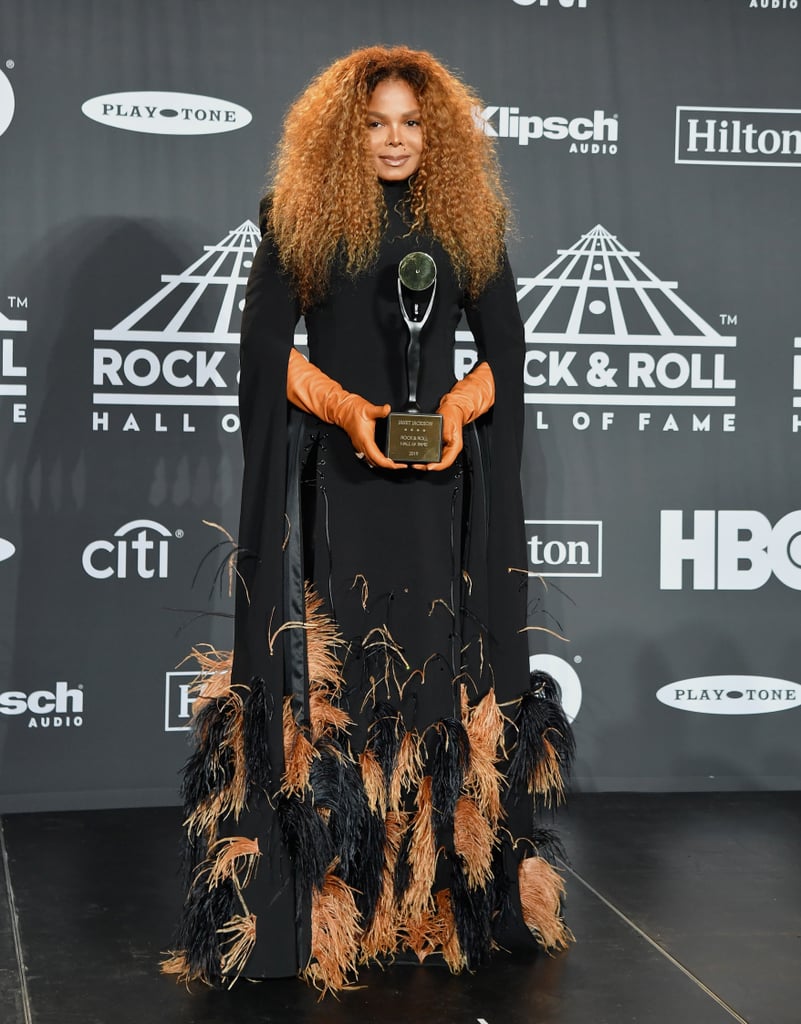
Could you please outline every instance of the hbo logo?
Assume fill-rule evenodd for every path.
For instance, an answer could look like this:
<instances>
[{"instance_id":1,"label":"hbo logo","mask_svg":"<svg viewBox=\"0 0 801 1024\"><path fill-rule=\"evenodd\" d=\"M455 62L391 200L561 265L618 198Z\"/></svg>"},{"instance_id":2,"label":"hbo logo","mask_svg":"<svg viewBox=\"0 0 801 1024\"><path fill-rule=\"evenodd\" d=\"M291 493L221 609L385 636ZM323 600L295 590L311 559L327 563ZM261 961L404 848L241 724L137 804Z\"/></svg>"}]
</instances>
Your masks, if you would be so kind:
<instances>
[{"instance_id":1,"label":"hbo logo","mask_svg":"<svg viewBox=\"0 0 801 1024\"><path fill-rule=\"evenodd\" d=\"M774 575L786 586L801 591L801 511L793 511L785 515L773 526L764 514L751 510L695 510L692 515L692 525L685 527L683 511L679 510L662 510L661 515L661 542L660 587L664 590L682 590L685 562L691 566L694 590L752 590L760 588Z\"/></svg>"}]
</instances>

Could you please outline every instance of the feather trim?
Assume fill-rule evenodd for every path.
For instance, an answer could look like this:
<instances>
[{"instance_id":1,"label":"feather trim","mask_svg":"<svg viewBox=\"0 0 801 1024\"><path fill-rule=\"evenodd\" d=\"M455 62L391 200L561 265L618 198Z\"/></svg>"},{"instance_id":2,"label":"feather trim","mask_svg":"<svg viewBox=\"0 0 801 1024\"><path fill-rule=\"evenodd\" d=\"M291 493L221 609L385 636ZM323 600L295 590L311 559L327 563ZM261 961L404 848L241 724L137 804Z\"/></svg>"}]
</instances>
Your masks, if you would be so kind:
<instances>
[{"instance_id":1,"label":"feather trim","mask_svg":"<svg viewBox=\"0 0 801 1024\"><path fill-rule=\"evenodd\" d=\"M521 861L518 871L520 897L524 920L540 945L547 951L565 949L574 937L561 918L561 904L566 892L562 876L543 857L533 856Z\"/></svg>"},{"instance_id":2,"label":"feather trim","mask_svg":"<svg viewBox=\"0 0 801 1024\"><path fill-rule=\"evenodd\" d=\"M465 776L465 790L475 801L481 812L488 820L492 829L496 829L503 816L503 809L501 799L504 777L497 765L500 758L505 757L504 740L504 731L508 721L497 704L494 691L490 689L477 704L471 707L468 702L466 686L462 686L462 717L470 748L470 760Z\"/></svg>"},{"instance_id":3,"label":"feather trim","mask_svg":"<svg viewBox=\"0 0 801 1024\"><path fill-rule=\"evenodd\" d=\"M221 969L228 982L228 987L232 986L240 976L251 954L256 942L256 916L251 913L244 915L237 915L231 918L229 922L218 930L219 934L227 937L223 942Z\"/></svg>"},{"instance_id":4,"label":"feather trim","mask_svg":"<svg viewBox=\"0 0 801 1024\"><path fill-rule=\"evenodd\" d=\"M247 886L255 873L257 863L261 855L258 839L241 836L227 836L216 841L209 850L209 862L199 870L207 875L207 884L211 888L219 884L225 879L230 878L234 879L238 889Z\"/></svg>"},{"instance_id":5,"label":"feather trim","mask_svg":"<svg viewBox=\"0 0 801 1024\"><path fill-rule=\"evenodd\" d=\"M402 903L405 915L419 917L431 908L432 892L436 871L437 853L434 830L431 776L425 776L420 783L417 800L417 808L410 829L411 836L408 849L409 883L402 895Z\"/></svg>"},{"instance_id":6,"label":"feather trim","mask_svg":"<svg viewBox=\"0 0 801 1024\"><path fill-rule=\"evenodd\" d=\"M457 802L454 817L454 849L463 860L468 887L472 889L486 887L492 878L493 851L497 838L490 824L482 814L475 802L468 797L462 796Z\"/></svg>"},{"instance_id":7,"label":"feather trim","mask_svg":"<svg viewBox=\"0 0 801 1024\"><path fill-rule=\"evenodd\" d=\"M313 894L311 915L312 925L311 950L310 959L301 976L324 993L343 989L356 977L357 971L359 924L359 916L352 889L332 871L326 875L322 888Z\"/></svg>"}]
</instances>

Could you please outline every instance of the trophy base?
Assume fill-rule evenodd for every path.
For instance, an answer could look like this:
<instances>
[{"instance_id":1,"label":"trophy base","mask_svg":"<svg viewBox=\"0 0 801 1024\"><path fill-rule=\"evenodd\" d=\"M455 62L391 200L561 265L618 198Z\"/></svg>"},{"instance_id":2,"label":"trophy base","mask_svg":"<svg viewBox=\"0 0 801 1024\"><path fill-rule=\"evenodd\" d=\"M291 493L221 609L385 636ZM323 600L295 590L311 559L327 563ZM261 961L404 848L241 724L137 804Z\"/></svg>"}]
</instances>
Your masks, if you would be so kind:
<instances>
[{"instance_id":1,"label":"trophy base","mask_svg":"<svg viewBox=\"0 0 801 1024\"><path fill-rule=\"evenodd\" d=\"M413 464L420 463L435 463L441 461L442 441L442 416L437 414L405 413L390 413L386 420L386 432L385 453L387 457L396 462Z\"/></svg>"}]
</instances>

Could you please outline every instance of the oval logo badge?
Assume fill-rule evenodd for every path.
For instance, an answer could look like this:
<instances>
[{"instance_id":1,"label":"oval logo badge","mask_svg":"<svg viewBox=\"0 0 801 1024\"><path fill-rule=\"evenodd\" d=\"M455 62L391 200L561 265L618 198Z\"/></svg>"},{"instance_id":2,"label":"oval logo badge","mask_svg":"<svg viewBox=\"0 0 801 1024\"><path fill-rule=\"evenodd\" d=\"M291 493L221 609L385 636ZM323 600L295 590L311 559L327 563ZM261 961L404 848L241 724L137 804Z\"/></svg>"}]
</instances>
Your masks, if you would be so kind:
<instances>
[{"instance_id":1,"label":"oval logo badge","mask_svg":"<svg viewBox=\"0 0 801 1024\"><path fill-rule=\"evenodd\" d=\"M95 97L84 102L81 109L84 115L101 124L124 130L150 134L193 135L217 134L241 129L251 122L252 116L249 110L237 104L217 98L172 92L142 91L109 94Z\"/></svg>"},{"instance_id":2,"label":"oval logo badge","mask_svg":"<svg viewBox=\"0 0 801 1024\"><path fill-rule=\"evenodd\" d=\"M0 136L4 133L9 126L13 118L15 107L15 99L13 89L9 80L5 73L0 70Z\"/></svg>"},{"instance_id":3,"label":"oval logo badge","mask_svg":"<svg viewBox=\"0 0 801 1024\"><path fill-rule=\"evenodd\" d=\"M791 681L767 677L731 675L699 677L668 684L658 690L656 696L659 701L671 708L698 713L724 715L754 715L787 710L801 705L801 686Z\"/></svg>"},{"instance_id":4,"label":"oval logo badge","mask_svg":"<svg viewBox=\"0 0 801 1024\"><path fill-rule=\"evenodd\" d=\"M0 561L6 560L12 557L16 550L14 545L9 541L0 537Z\"/></svg>"}]
</instances>

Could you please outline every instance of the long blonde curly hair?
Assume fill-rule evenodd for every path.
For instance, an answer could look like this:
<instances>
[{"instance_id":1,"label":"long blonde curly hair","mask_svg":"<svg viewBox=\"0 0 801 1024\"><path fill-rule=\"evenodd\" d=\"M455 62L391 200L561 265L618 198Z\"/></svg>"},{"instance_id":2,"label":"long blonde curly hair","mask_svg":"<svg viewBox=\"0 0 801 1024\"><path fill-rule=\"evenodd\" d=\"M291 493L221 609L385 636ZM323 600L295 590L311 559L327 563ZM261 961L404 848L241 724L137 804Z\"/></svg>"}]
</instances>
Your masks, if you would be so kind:
<instances>
[{"instance_id":1,"label":"long blonde curly hair","mask_svg":"<svg viewBox=\"0 0 801 1024\"><path fill-rule=\"evenodd\" d=\"M430 232L448 253L462 288L475 297L498 270L509 211L492 140L482 131L476 115L483 105L477 96L428 52L377 46L356 50L321 72L290 107L270 175L268 225L283 265L292 280L303 309L307 309L326 294L335 258L342 255L346 272L352 275L368 270L376 258L387 215L379 180L367 155L366 113L371 92L384 80L400 79L410 86L419 101L424 144L420 165L410 181L409 212L411 232Z\"/></svg>"}]
</instances>

